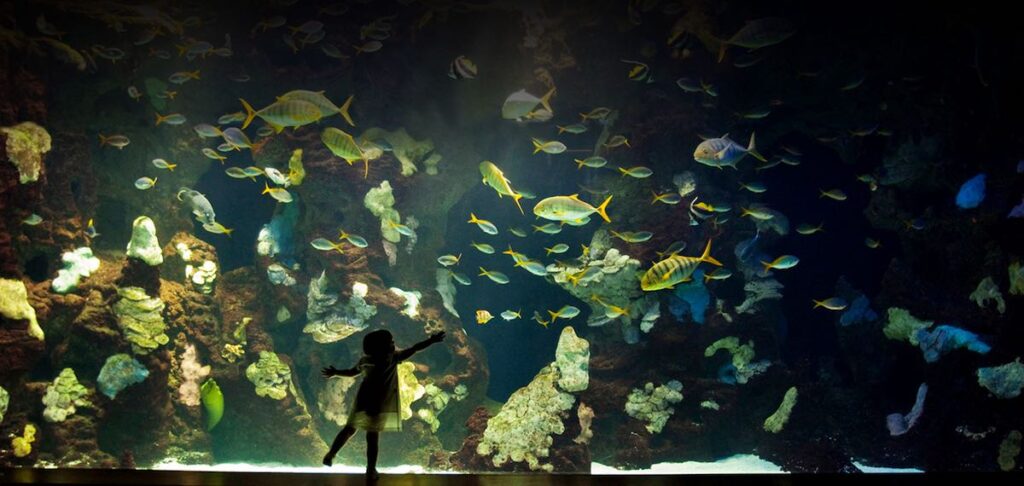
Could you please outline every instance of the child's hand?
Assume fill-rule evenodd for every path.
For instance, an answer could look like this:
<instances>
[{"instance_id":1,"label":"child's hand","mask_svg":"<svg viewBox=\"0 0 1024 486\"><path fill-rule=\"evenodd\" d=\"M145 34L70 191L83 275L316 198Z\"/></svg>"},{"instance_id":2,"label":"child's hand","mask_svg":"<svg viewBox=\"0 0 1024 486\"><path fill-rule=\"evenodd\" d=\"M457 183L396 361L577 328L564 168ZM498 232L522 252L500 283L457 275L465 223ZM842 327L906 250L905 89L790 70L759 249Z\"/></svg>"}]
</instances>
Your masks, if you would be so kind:
<instances>
[{"instance_id":1,"label":"child's hand","mask_svg":"<svg viewBox=\"0 0 1024 486\"><path fill-rule=\"evenodd\" d=\"M437 343L442 341L446 335L445 331L441 331L431 335L428 339L431 343Z\"/></svg>"},{"instance_id":2,"label":"child's hand","mask_svg":"<svg viewBox=\"0 0 1024 486\"><path fill-rule=\"evenodd\" d=\"M340 375L340 371L338 370L332 365L332 366L327 367L322 369L322 374L326 377L331 377Z\"/></svg>"}]
</instances>

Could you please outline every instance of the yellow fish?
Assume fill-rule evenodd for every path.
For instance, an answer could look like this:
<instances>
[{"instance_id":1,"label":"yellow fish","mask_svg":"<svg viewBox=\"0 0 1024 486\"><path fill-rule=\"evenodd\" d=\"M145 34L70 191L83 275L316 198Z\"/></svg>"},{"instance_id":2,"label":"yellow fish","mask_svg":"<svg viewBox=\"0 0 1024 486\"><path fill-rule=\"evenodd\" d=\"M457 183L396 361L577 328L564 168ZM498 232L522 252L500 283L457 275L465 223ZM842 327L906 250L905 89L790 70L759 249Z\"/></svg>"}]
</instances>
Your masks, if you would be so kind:
<instances>
[{"instance_id":1,"label":"yellow fish","mask_svg":"<svg viewBox=\"0 0 1024 486\"><path fill-rule=\"evenodd\" d=\"M326 127L321 134L321 140L328 149L337 156L342 158L350 165L357 160L362 160L364 163L364 180L368 175L368 166L369 158L366 154L359 146L351 135L335 127Z\"/></svg>"},{"instance_id":2,"label":"yellow fish","mask_svg":"<svg viewBox=\"0 0 1024 486\"><path fill-rule=\"evenodd\" d=\"M609 195L599 206L595 207L579 199L577 193L567 196L553 196L540 201L534 207L533 211L536 216L553 221L573 221L580 220L596 212L607 222L611 222L606 210L613 196Z\"/></svg>"},{"instance_id":3,"label":"yellow fish","mask_svg":"<svg viewBox=\"0 0 1024 486\"><path fill-rule=\"evenodd\" d=\"M834 189L827 191L819 189L820 197L827 197L834 200L839 201L843 201L847 199L847 195L840 189Z\"/></svg>"},{"instance_id":4,"label":"yellow fish","mask_svg":"<svg viewBox=\"0 0 1024 486\"><path fill-rule=\"evenodd\" d=\"M692 274L699 264L703 262L722 267L722 263L710 256L711 246L711 240L709 240L703 254L699 257L693 257L673 255L653 265L641 278L641 288L645 291L652 291L670 288L681 282L689 281Z\"/></svg>"},{"instance_id":5,"label":"yellow fish","mask_svg":"<svg viewBox=\"0 0 1024 486\"><path fill-rule=\"evenodd\" d=\"M485 310L476 310L476 320L478 324L485 324L493 319L493 315L489 311Z\"/></svg>"},{"instance_id":6,"label":"yellow fish","mask_svg":"<svg viewBox=\"0 0 1024 486\"><path fill-rule=\"evenodd\" d=\"M246 111L246 117L242 125L242 129L247 128L254 118L258 116L265 121L274 129L275 133L279 133L286 127L298 127L319 121L322 116L320 108L316 105L307 101L296 99L279 100L268 106L256 111L247 101L239 99Z\"/></svg>"},{"instance_id":7,"label":"yellow fish","mask_svg":"<svg viewBox=\"0 0 1024 486\"><path fill-rule=\"evenodd\" d=\"M774 215L764 208L755 207L751 208L741 208L742 212L741 217L749 216L755 219L764 221L772 219Z\"/></svg>"},{"instance_id":8,"label":"yellow fish","mask_svg":"<svg viewBox=\"0 0 1024 486\"><path fill-rule=\"evenodd\" d=\"M512 197L514 202L522 214L525 214L519 202L523 195L512 189L510 181L506 178L501 170L493 163L489 161L484 161L479 164L479 169L483 178L482 182L491 187L498 193L499 197L506 196Z\"/></svg>"}]
</instances>

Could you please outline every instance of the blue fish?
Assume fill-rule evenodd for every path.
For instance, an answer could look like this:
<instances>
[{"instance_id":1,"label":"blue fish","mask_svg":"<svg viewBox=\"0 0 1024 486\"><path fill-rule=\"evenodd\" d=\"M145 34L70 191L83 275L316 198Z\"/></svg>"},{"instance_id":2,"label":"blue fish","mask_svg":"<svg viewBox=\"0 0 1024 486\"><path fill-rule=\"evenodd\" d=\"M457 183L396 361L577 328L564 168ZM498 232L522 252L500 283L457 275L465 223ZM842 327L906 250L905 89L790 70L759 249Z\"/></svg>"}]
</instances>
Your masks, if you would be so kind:
<instances>
[{"instance_id":1,"label":"blue fish","mask_svg":"<svg viewBox=\"0 0 1024 486\"><path fill-rule=\"evenodd\" d=\"M705 140L699 144L694 153L694 159L701 164L721 169L726 166L736 169L736 164L748 154L763 162L767 160L756 150L755 135L752 131L749 142L746 148L729 139L728 134L718 138L713 138Z\"/></svg>"}]
</instances>

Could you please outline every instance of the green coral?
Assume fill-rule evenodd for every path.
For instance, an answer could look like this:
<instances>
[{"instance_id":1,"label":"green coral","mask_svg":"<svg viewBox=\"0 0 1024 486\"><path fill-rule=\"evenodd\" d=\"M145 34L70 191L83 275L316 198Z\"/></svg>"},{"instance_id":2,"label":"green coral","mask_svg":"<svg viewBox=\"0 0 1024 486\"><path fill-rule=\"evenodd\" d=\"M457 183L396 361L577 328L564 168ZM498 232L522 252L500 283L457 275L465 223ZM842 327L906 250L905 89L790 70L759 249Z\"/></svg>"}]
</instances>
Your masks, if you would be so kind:
<instances>
[{"instance_id":1,"label":"green coral","mask_svg":"<svg viewBox=\"0 0 1024 486\"><path fill-rule=\"evenodd\" d=\"M280 360L277 354L269 351L261 351L257 362L249 365L246 370L246 378L256 386L255 391L258 396L270 398L276 400L281 400L286 397L291 381L291 371L288 365Z\"/></svg>"},{"instance_id":2,"label":"green coral","mask_svg":"<svg viewBox=\"0 0 1024 486\"><path fill-rule=\"evenodd\" d=\"M407 361L400 363L397 367L397 371L399 387L400 412L401 420L407 420L412 417L413 413L411 409L411 404L425 395L425 388L418 381L414 374L415 366L412 362Z\"/></svg>"},{"instance_id":3,"label":"green coral","mask_svg":"<svg viewBox=\"0 0 1024 486\"><path fill-rule=\"evenodd\" d=\"M893 340L905 340L916 346L920 344L915 336L917 330L930 328L934 323L933 321L922 321L912 316L907 310L896 307L888 308L888 321L883 330L886 337Z\"/></svg>"},{"instance_id":4,"label":"green coral","mask_svg":"<svg viewBox=\"0 0 1024 486\"><path fill-rule=\"evenodd\" d=\"M587 389L589 384L589 361L590 355L589 342L585 339L578 337L571 326L566 326L561 332L556 351L556 360L554 364L559 373L558 386L568 392L579 392Z\"/></svg>"},{"instance_id":5,"label":"green coral","mask_svg":"<svg viewBox=\"0 0 1024 486\"><path fill-rule=\"evenodd\" d=\"M991 277L986 277L979 283L974 292L970 294L969 298L977 304L980 308L984 308L989 301L995 302L997 311L1001 314L1005 313L1006 307L1006 303L997 285Z\"/></svg>"},{"instance_id":6,"label":"green coral","mask_svg":"<svg viewBox=\"0 0 1024 486\"><path fill-rule=\"evenodd\" d=\"M676 380L671 380L666 384L655 387L651 382L646 383L643 389L634 388L629 394L624 409L629 416L647 422L646 429L649 433L655 434L661 432L670 417L675 411L671 405L683 401L682 384Z\"/></svg>"},{"instance_id":7,"label":"green coral","mask_svg":"<svg viewBox=\"0 0 1024 486\"><path fill-rule=\"evenodd\" d=\"M1012 470L1016 467L1016 459L1021 450L1022 433L1017 430L1012 430L1001 443L999 449L998 463L1002 471L1008 472Z\"/></svg>"},{"instance_id":8,"label":"green coral","mask_svg":"<svg viewBox=\"0 0 1024 486\"><path fill-rule=\"evenodd\" d=\"M42 402L45 406L43 414L44 419L50 422L61 422L77 411L76 407L92 405L86 398L90 391L78 382L75 372L70 368L64 368L56 379L48 386Z\"/></svg>"},{"instance_id":9,"label":"green coral","mask_svg":"<svg viewBox=\"0 0 1024 486\"><path fill-rule=\"evenodd\" d=\"M747 383L752 377L765 371L770 364L770 361L765 360L754 362L755 352L754 343L752 340L745 344L741 345L738 337L731 336L716 341L706 348L704 354L705 357L711 357L720 350L725 350L731 354L731 362L735 370L736 381L741 384Z\"/></svg>"},{"instance_id":10,"label":"green coral","mask_svg":"<svg viewBox=\"0 0 1024 486\"><path fill-rule=\"evenodd\" d=\"M51 138L46 129L30 121L20 123L10 127L0 127L0 132L6 136L6 152L9 159L18 168L20 184L37 181L40 175L42 164L42 155L51 150Z\"/></svg>"},{"instance_id":11,"label":"green coral","mask_svg":"<svg viewBox=\"0 0 1024 486\"><path fill-rule=\"evenodd\" d=\"M377 187L369 189L364 198L364 205L372 214L380 219L381 223L381 233L384 239L393 243L396 243L400 241L401 236L391 223L397 224L401 221L399 212L393 208L395 200L389 181L385 180Z\"/></svg>"},{"instance_id":12,"label":"green coral","mask_svg":"<svg viewBox=\"0 0 1024 486\"><path fill-rule=\"evenodd\" d=\"M765 420L763 427L765 431L772 433L780 433L788 421L793 408L797 402L798 394L796 386L789 388L785 394L782 402L776 411Z\"/></svg>"},{"instance_id":13,"label":"green coral","mask_svg":"<svg viewBox=\"0 0 1024 486\"><path fill-rule=\"evenodd\" d=\"M540 460L550 455L549 449L553 442L551 434L562 434L564 430L563 419L575 400L574 396L559 390L556 386L559 375L554 366L545 366L528 385L514 392L496 415L488 420L487 427L476 449L477 454L483 456L494 454L492 461L495 467L500 467L508 461L519 462L526 462L531 470L553 471L553 464L541 464Z\"/></svg>"},{"instance_id":14,"label":"green coral","mask_svg":"<svg viewBox=\"0 0 1024 486\"><path fill-rule=\"evenodd\" d=\"M34 308L28 303L27 296L27 289L24 283L20 280L0 278L0 315L15 320L29 320L28 332L30 336L40 340L44 340L45 336L43 331L39 325Z\"/></svg>"},{"instance_id":15,"label":"green coral","mask_svg":"<svg viewBox=\"0 0 1024 486\"><path fill-rule=\"evenodd\" d=\"M119 299L113 306L113 311L126 340L130 342L134 353L144 355L167 343L169 339L165 333L166 325L161 314L166 305L158 298L148 296L143 288L136 287L118 288Z\"/></svg>"}]
</instances>

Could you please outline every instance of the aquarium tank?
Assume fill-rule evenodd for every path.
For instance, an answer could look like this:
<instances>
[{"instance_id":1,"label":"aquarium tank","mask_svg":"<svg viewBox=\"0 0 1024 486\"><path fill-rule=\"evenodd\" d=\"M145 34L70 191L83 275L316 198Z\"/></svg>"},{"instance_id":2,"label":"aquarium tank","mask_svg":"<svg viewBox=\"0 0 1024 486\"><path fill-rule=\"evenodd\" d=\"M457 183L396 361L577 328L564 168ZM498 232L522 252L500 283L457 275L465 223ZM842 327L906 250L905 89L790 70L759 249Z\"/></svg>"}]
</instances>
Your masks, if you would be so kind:
<instances>
[{"instance_id":1,"label":"aquarium tank","mask_svg":"<svg viewBox=\"0 0 1024 486\"><path fill-rule=\"evenodd\" d=\"M1020 471L1024 338L1024 152L1021 147L1021 42L1002 14L965 5L920 8L819 2L402 0L122 1L0 0L0 465L6 468L313 468L326 472L367 465L367 439L360 429L326 468L325 455L340 429L370 414L356 396L383 365L364 357L364 337L387 329L398 352L388 356L396 429L380 433L378 466L385 471L483 473L979 471Z\"/></svg>"}]
</instances>

